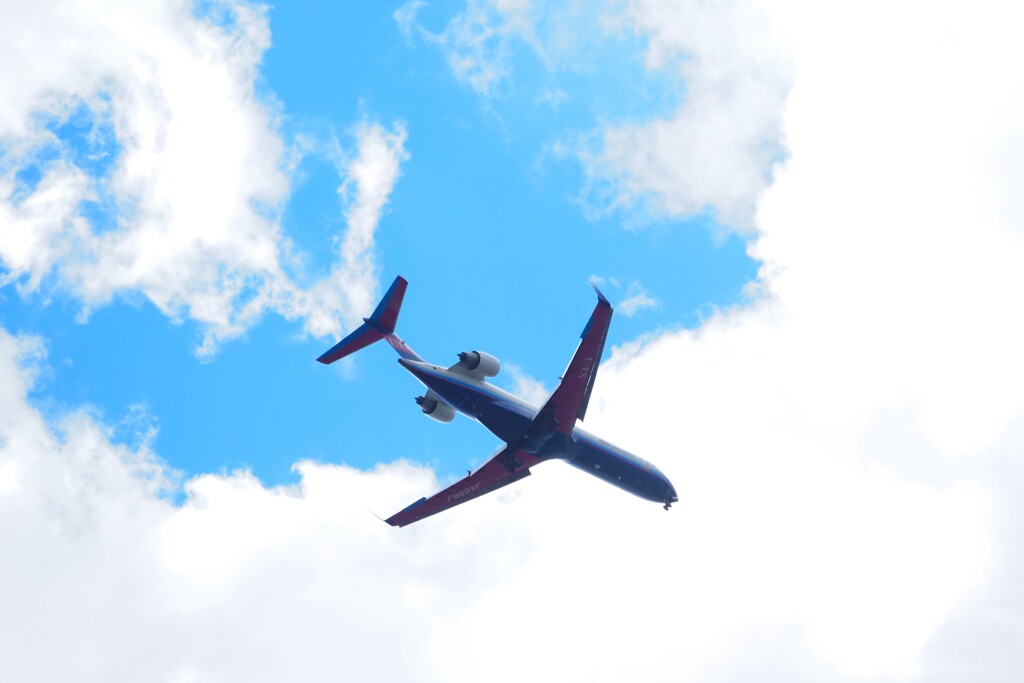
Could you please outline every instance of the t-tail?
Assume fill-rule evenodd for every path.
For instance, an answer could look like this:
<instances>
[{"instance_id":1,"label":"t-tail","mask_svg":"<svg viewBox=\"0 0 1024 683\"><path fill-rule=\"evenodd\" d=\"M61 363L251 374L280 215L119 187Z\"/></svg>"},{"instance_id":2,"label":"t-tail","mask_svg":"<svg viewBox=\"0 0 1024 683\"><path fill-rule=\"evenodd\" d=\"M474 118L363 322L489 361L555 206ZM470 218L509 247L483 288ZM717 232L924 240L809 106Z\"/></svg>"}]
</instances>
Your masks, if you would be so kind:
<instances>
[{"instance_id":1,"label":"t-tail","mask_svg":"<svg viewBox=\"0 0 1024 683\"><path fill-rule=\"evenodd\" d=\"M363 324L319 357L318 362L330 364L345 357L382 339L386 340L402 357L410 360L421 361L423 360L394 333L408 283L403 277L398 275L370 317L364 319Z\"/></svg>"}]
</instances>

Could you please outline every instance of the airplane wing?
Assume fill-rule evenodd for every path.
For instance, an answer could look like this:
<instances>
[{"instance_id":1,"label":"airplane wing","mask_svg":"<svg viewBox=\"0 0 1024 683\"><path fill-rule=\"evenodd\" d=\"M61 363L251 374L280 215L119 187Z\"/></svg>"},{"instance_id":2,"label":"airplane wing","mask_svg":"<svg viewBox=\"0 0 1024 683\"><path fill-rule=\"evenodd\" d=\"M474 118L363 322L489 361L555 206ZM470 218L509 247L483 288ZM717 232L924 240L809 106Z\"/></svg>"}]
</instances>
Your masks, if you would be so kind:
<instances>
[{"instance_id":1,"label":"airplane wing","mask_svg":"<svg viewBox=\"0 0 1024 683\"><path fill-rule=\"evenodd\" d=\"M430 497L422 498L384 521L393 526L402 527L491 492L515 482L532 474L528 468L537 462L536 456L520 451L514 446L506 446L474 472ZM509 469L510 462L516 466Z\"/></svg>"},{"instance_id":2,"label":"airplane wing","mask_svg":"<svg viewBox=\"0 0 1024 683\"><path fill-rule=\"evenodd\" d=\"M568 435L572 433L577 418L583 421L589 402L606 339L613 311L612 305L595 286L599 301L581 335L581 342L562 377L559 385L541 409L534 421L536 424L551 423L555 431Z\"/></svg>"}]
</instances>

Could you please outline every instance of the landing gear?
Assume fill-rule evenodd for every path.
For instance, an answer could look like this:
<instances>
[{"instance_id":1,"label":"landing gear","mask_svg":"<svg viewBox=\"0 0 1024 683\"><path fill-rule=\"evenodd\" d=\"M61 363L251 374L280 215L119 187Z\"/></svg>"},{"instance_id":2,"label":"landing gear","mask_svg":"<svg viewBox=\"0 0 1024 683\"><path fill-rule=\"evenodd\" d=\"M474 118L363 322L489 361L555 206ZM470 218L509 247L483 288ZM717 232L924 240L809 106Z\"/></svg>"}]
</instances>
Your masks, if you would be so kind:
<instances>
[{"instance_id":1,"label":"landing gear","mask_svg":"<svg viewBox=\"0 0 1024 683\"><path fill-rule=\"evenodd\" d=\"M666 502L663 506L666 511L668 511L671 507L671 502Z\"/></svg>"}]
</instances>

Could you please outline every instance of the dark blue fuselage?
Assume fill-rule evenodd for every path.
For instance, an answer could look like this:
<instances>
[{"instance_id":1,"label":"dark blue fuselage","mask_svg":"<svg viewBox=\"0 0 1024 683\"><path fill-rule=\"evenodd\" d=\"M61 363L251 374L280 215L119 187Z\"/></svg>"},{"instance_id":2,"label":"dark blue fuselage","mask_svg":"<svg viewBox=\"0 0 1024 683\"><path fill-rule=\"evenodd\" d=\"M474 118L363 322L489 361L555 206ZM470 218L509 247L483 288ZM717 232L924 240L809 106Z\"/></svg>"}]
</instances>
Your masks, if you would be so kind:
<instances>
[{"instance_id":1,"label":"dark blue fuselage","mask_svg":"<svg viewBox=\"0 0 1024 683\"><path fill-rule=\"evenodd\" d=\"M552 432L537 444L536 455L540 460L561 459L594 476L647 500L670 504L678 500L675 490L667 478L653 465L578 428L574 428L571 437ZM511 443L523 437L538 413L538 409L483 380L428 363L402 358L399 362L421 382L457 410L481 423L505 443Z\"/></svg>"}]
</instances>

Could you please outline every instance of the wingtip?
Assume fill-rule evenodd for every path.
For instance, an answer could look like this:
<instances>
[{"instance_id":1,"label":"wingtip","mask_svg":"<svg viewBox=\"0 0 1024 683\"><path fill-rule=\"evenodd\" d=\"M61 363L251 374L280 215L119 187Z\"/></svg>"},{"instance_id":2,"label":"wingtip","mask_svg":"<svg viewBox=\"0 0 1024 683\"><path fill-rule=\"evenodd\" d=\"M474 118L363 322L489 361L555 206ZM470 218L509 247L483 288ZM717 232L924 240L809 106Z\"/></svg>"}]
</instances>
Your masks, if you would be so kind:
<instances>
[{"instance_id":1,"label":"wingtip","mask_svg":"<svg viewBox=\"0 0 1024 683\"><path fill-rule=\"evenodd\" d=\"M595 283L591 282L591 285L596 293L600 303L611 307L609 300L605 297Z\"/></svg>"},{"instance_id":2,"label":"wingtip","mask_svg":"<svg viewBox=\"0 0 1024 683\"><path fill-rule=\"evenodd\" d=\"M382 522L387 523L390 527L395 525L388 519L383 518L372 510L368 510L369 513Z\"/></svg>"}]
</instances>

